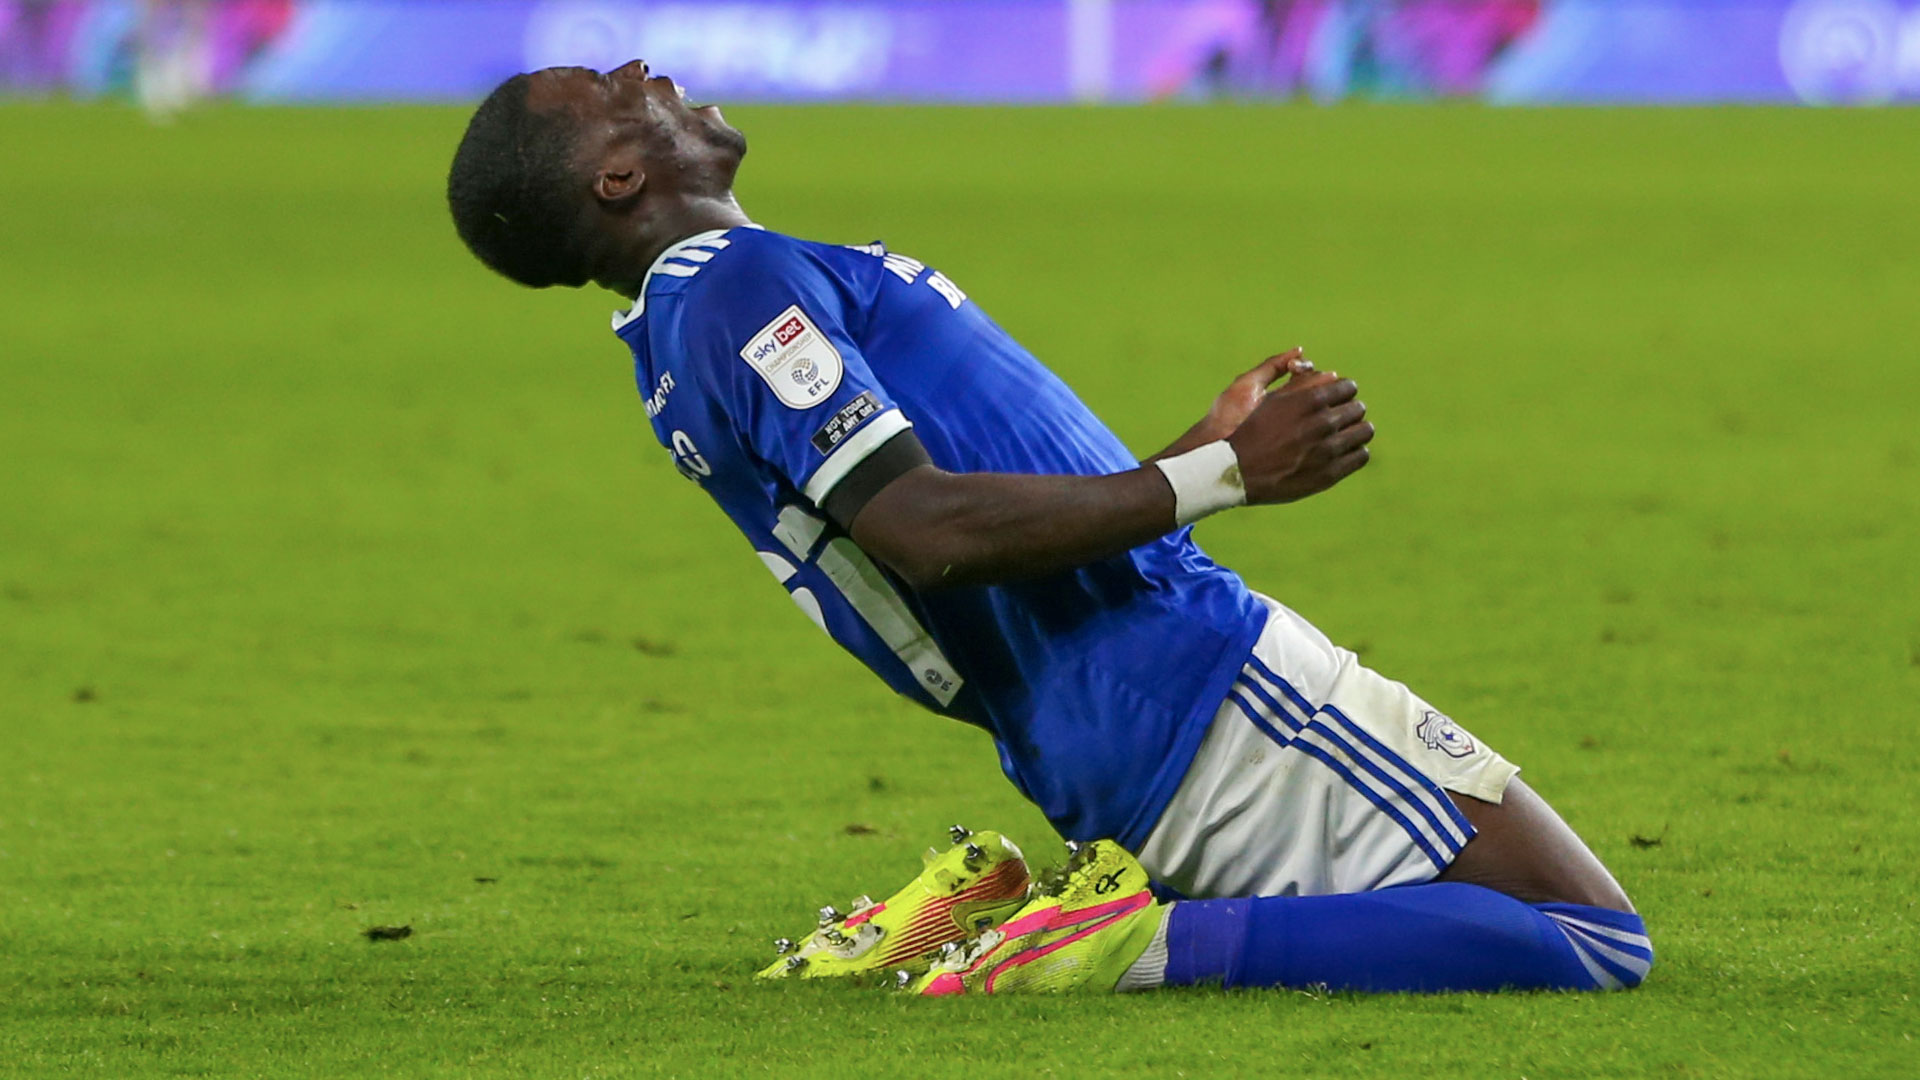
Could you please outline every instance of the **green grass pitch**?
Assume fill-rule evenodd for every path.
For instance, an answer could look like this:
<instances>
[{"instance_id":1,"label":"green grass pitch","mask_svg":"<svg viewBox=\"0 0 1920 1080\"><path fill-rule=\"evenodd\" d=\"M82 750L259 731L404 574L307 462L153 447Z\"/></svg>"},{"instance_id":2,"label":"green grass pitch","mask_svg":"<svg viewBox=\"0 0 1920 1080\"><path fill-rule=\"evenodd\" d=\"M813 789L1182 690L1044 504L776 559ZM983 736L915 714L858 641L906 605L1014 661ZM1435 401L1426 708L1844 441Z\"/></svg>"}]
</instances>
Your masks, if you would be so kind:
<instances>
[{"instance_id":1,"label":"green grass pitch","mask_svg":"<svg viewBox=\"0 0 1920 1080\"><path fill-rule=\"evenodd\" d=\"M0 1075L1043 1076L1918 1076L1920 689L1920 145L1913 112L1498 111L1472 107L1233 107L1085 110L736 109L753 142L742 199L769 226L827 240L884 240L945 270L1070 382L1142 454L1181 432L1233 372L1296 341L1360 382L1380 430L1374 467L1320 499L1208 521L1202 543L1513 757L1614 868L1647 915L1661 959L1635 994L1412 998L1202 991L1118 998L913 1002L849 985L756 986L749 974L821 904L894 888L954 820L1055 851L1046 827L998 775L986 739L896 700L801 618L717 512L652 443L604 294L524 293L490 278L457 246L440 188L463 110L208 110L161 130L120 108L21 104L0 108ZM406 941L368 942L374 925L410 925Z\"/></svg>"}]
</instances>

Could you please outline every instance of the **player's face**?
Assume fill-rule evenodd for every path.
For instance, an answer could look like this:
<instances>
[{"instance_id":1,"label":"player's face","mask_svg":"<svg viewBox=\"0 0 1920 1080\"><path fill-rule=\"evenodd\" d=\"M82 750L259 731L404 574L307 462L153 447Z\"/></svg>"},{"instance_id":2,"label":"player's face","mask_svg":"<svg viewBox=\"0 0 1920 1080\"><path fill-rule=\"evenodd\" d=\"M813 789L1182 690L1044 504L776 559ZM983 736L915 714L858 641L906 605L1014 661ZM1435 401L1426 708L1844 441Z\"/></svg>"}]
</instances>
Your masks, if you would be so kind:
<instances>
[{"instance_id":1,"label":"player's face","mask_svg":"<svg viewBox=\"0 0 1920 1080\"><path fill-rule=\"evenodd\" d=\"M667 76L653 76L644 61L636 60L604 73L581 67L548 68L534 73L531 91L533 107L567 109L579 120L585 142L583 152L599 155L618 145L635 144L652 169L671 172L670 166L694 166L697 170L722 173L727 184L746 149L745 136L726 122L718 105L697 106L687 100L684 89Z\"/></svg>"}]
</instances>

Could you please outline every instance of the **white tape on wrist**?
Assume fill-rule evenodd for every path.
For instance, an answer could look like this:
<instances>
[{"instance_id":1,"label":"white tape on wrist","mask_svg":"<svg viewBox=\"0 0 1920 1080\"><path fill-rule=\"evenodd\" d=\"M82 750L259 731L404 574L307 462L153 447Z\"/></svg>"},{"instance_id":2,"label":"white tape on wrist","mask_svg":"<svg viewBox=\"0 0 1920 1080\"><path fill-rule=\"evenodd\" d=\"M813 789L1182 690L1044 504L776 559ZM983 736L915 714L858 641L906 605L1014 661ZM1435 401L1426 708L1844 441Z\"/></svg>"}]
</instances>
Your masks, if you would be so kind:
<instances>
[{"instance_id":1,"label":"white tape on wrist","mask_svg":"<svg viewBox=\"0 0 1920 1080\"><path fill-rule=\"evenodd\" d=\"M1237 454L1225 440L1206 444L1183 454L1158 460L1154 463L1165 475L1176 497L1176 521L1178 526L1185 526L1216 512L1246 504L1246 494Z\"/></svg>"}]
</instances>

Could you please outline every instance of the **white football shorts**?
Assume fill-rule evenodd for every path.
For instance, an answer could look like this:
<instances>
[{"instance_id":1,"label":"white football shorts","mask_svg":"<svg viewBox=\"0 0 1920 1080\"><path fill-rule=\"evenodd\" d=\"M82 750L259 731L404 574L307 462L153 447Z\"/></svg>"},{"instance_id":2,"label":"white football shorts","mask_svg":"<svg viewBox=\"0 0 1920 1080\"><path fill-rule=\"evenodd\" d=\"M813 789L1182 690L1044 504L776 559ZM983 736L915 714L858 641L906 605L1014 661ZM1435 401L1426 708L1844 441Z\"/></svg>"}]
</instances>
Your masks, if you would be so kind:
<instances>
[{"instance_id":1,"label":"white football shorts","mask_svg":"<svg viewBox=\"0 0 1920 1080\"><path fill-rule=\"evenodd\" d=\"M1270 616L1250 658L1215 717L1190 769L1138 856L1150 876L1189 898L1342 894L1424 882L1442 872L1474 833L1445 790L1498 804L1517 768L1407 688L1370 670L1295 612L1261 595Z\"/></svg>"}]
</instances>

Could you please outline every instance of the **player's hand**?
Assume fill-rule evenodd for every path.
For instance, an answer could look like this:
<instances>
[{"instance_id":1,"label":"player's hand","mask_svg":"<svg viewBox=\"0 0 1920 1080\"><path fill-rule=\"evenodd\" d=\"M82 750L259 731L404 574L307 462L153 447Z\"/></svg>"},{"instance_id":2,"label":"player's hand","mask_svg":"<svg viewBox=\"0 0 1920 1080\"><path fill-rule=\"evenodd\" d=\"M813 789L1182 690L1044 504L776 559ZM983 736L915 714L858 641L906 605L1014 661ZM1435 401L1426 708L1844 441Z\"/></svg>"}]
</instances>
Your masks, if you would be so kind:
<instances>
[{"instance_id":1,"label":"player's hand","mask_svg":"<svg viewBox=\"0 0 1920 1080\"><path fill-rule=\"evenodd\" d=\"M1367 445L1374 435L1373 425L1365 421L1366 405L1357 399L1357 384L1332 372L1316 372L1307 364L1304 371L1297 370L1283 387L1261 395L1242 422L1226 438L1238 457L1249 504L1283 503L1300 499L1328 488L1364 466L1370 457ZM1266 364L1241 378L1257 375Z\"/></svg>"},{"instance_id":2,"label":"player's hand","mask_svg":"<svg viewBox=\"0 0 1920 1080\"><path fill-rule=\"evenodd\" d=\"M1224 438L1240 427L1270 392L1269 388L1284 376L1310 373L1314 370L1311 361L1305 360L1303 347L1296 347L1283 353L1269 357L1252 369L1238 376L1215 400L1198 426L1208 438L1200 438L1200 442Z\"/></svg>"}]
</instances>

